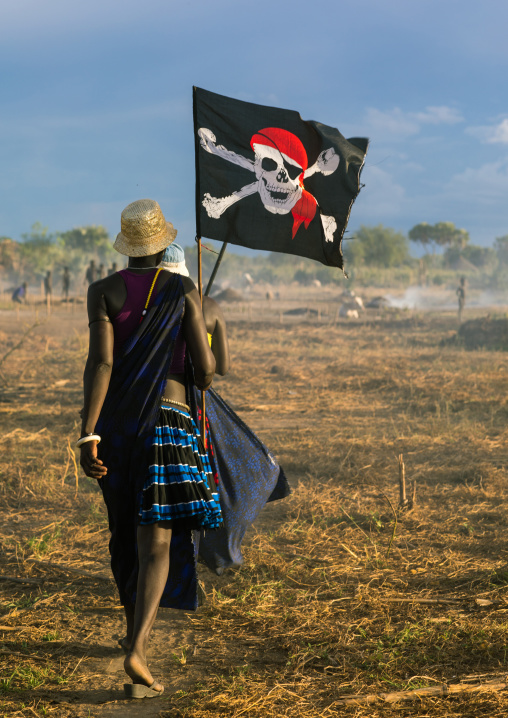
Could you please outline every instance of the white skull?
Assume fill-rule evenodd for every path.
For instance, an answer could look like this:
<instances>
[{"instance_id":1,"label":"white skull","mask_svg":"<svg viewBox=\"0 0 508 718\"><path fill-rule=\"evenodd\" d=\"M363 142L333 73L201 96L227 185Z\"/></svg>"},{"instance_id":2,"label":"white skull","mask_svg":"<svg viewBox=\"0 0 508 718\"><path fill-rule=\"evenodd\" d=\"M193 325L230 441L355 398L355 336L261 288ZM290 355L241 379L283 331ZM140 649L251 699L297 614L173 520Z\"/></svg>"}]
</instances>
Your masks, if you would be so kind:
<instances>
[{"instance_id":1,"label":"white skull","mask_svg":"<svg viewBox=\"0 0 508 718\"><path fill-rule=\"evenodd\" d=\"M302 189L299 178L303 171L302 167L289 157L273 147L255 143L253 147L255 154L254 169L258 182L258 191L265 208L269 211L276 214L288 214L302 196Z\"/></svg>"}]
</instances>

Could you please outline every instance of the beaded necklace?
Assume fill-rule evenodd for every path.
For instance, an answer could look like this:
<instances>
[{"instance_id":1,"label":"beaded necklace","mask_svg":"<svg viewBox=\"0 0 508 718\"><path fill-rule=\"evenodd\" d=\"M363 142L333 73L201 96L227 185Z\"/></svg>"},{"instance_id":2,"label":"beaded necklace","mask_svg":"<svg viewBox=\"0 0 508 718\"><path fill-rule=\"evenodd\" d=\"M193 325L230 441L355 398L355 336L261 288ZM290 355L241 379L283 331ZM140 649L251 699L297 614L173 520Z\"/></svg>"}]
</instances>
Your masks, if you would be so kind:
<instances>
[{"instance_id":1,"label":"beaded necklace","mask_svg":"<svg viewBox=\"0 0 508 718\"><path fill-rule=\"evenodd\" d=\"M154 288L159 274L162 270L162 268L158 268L158 270L155 275L151 285L150 289L145 305L140 321L141 322L146 314L150 301L152 294Z\"/></svg>"}]
</instances>

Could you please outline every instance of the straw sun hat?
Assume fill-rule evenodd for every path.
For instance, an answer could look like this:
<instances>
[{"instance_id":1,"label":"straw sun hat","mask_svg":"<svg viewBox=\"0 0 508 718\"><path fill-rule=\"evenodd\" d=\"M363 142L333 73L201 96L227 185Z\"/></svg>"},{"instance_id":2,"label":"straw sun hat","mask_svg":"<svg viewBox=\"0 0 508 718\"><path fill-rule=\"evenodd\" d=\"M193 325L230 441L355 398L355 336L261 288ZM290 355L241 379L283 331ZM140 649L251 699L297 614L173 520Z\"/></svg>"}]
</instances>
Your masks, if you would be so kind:
<instances>
[{"instance_id":1,"label":"straw sun hat","mask_svg":"<svg viewBox=\"0 0 508 718\"><path fill-rule=\"evenodd\" d=\"M123 211L121 215L121 231L117 236L114 247L119 253L132 257L138 257L147 256L158 253L170 245L175 239L177 231L170 222L166 222L160 206L156 201L148 199L142 199L129 204Z\"/></svg>"}]
</instances>

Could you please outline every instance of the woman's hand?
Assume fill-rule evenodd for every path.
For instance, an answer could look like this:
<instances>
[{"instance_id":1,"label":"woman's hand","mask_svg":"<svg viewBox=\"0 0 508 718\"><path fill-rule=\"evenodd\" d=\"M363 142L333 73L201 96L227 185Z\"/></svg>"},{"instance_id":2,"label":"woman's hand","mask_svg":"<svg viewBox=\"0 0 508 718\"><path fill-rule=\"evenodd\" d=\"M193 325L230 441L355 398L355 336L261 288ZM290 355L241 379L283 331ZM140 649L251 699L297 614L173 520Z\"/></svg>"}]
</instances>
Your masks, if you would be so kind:
<instances>
[{"instance_id":1,"label":"woman's hand","mask_svg":"<svg viewBox=\"0 0 508 718\"><path fill-rule=\"evenodd\" d=\"M86 475L91 478L98 480L104 477L107 473L107 467L104 466L102 461L97 458L97 441L88 441L80 447L81 454L80 457L80 463Z\"/></svg>"}]
</instances>

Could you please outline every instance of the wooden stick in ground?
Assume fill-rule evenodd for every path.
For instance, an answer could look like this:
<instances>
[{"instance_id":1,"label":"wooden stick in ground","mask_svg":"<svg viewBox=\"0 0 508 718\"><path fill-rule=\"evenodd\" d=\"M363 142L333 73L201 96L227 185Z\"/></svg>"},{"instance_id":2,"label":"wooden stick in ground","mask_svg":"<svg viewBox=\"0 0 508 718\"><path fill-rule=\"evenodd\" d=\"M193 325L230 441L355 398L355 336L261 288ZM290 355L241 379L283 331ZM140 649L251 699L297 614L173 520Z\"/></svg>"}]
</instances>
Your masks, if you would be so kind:
<instances>
[{"instance_id":1,"label":"wooden stick in ground","mask_svg":"<svg viewBox=\"0 0 508 718\"><path fill-rule=\"evenodd\" d=\"M380 702L389 703L395 703L401 701L406 701L428 697L445 696L453 694L468 693L477 693L496 692L504 690L508 687L508 682L506 678L502 680L497 680L471 685L461 683L459 684L447 684L405 691L399 691L395 692L352 696L343 696L336 701L335 705L351 705Z\"/></svg>"},{"instance_id":2,"label":"wooden stick in ground","mask_svg":"<svg viewBox=\"0 0 508 718\"><path fill-rule=\"evenodd\" d=\"M38 579L22 578L4 575L0 575L0 581L4 581L8 582L24 584L39 585L44 582L44 579Z\"/></svg>"},{"instance_id":3,"label":"wooden stick in ground","mask_svg":"<svg viewBox=\"0 0 508 718\"><path fill-rule=\"evenodd\" d=\"M406 492L405 471L405 467L402 454L400 454L398 458L399 468L399 507L406 507L408 502L407 499Z\"/></svg>"},{"instance_id":4,"label":"wooden stick in ground","mask_svg":"<svg viewBox=\"0 0 508 718\"><path fill-rule=\"evenodd\" d=\"M59 571L65 573L70 573L85 577L103 581L111 581L113 577L103 574L98 574L88 571L70 566L61 565L53 562L45 561L30 558L26 560L41 566L45 566Z\"/></svg>"},{"instance_id":5,"label":"wooden stick in ground","mask_svg":"<svg viewBox=\"0 0 508 718\"><path fill-rule=\"evenodd\" d=\"M74 468L75 480L75 496L76 498L78 493L79 487L79 473L74 450L72 448L69 438L67 439L68 449L69 455L72 462Z\"/></svg>"},{"instance_id":6,"label":"wooden stick in ground","mask_svg":"<svg viewBox=\"0 0 508 718\"><path fill-rule=\"evenodd\" d=\"M71 458L70 441L71 440L67 439L68 444L67 449L67 460L66 464L61 480L61 484L63 487L66 478Z\"/></svg>"},{"instance_id":7,"label":"wooden stick in ground","mask_svg":"<svg viewBox=\"0 0 508 718\"><path fill-rule=\"evenodd\" d=\"M0 359L0 367L12 353L22 346L23 343L29 334L40 324L37 320L36 322L29 327L24 333L21 338L19 342L8 350Z\"/></svg>"},{"instance_id":8,"label":"wooden stick in ground","mask_svg":"<svg viewBox=\"0 0 508 718\"><path fill-rule=\"evenodd\" d=\"M205 393L204 389L201 393L201 434L205 450L207 449L206 428L206 406ZM197 237L198 249L198 288L201 304L203 304L203 294L202 271L202 249L201 238Z\"/></svg>"}]
</instances>

